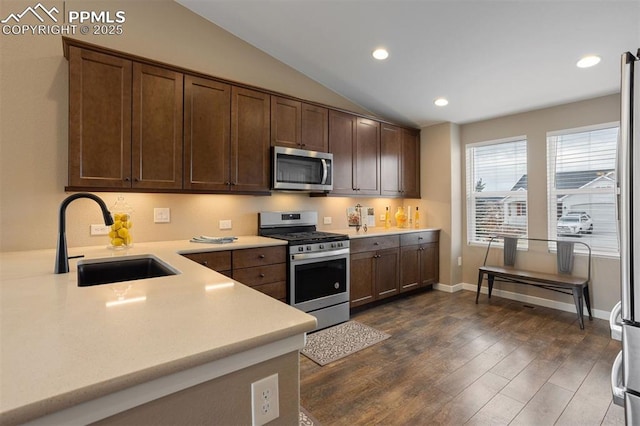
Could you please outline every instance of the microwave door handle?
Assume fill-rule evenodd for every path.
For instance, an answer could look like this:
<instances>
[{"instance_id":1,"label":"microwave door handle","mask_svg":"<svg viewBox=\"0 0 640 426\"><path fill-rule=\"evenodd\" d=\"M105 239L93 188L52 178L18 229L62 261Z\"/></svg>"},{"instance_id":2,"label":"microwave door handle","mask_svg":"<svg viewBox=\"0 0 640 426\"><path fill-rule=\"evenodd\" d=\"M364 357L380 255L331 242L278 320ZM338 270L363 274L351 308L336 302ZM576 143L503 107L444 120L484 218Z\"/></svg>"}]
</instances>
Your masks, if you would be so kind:
<instances>
[{"instance_id":1,"label":"microwave door handle","mask_svg":"<svg viewBox=\"0 0 640 426\"><path fill-rule=\"evenodd\" d=\"M321 182L321 184L325 185L328 177L328 169L326 159L321 159L321 161L323 169L323 174Z\"/></svg>"}]
</instances>

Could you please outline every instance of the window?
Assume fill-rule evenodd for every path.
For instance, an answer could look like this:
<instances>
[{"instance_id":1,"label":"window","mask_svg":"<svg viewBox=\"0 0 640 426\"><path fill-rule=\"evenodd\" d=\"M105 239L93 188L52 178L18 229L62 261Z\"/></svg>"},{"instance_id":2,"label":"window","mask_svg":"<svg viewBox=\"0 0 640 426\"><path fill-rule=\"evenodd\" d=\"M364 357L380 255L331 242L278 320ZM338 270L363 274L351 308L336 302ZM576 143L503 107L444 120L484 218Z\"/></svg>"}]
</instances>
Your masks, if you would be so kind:
<instances>
[{"instance_id":1,"label":"window","mask_svg":"<svg viewBox=\"0 0 640 426\"><path fill-rule=\"evenodd\" d=\"M592 127L547 133L548 184L548 205L549 227L548 234L550 239L572 240L588 243L594 252L617 254L618 248L615 189L615 174L618 127L617 123Z\"/></svg>"},{"instance_id":2,"label":"window","mask_svg":"<svg viewBox=\"0 0 640 426\"><path fill-rule=\"evenodd\" d=\"M525 137L518 137L505 140L487 142L467 145L466 152L467 200L467 239L469 243L487 243L492 236L499 234L504 235L520 236L527 234L527 142Z\"/></svg>"}]
</instances>

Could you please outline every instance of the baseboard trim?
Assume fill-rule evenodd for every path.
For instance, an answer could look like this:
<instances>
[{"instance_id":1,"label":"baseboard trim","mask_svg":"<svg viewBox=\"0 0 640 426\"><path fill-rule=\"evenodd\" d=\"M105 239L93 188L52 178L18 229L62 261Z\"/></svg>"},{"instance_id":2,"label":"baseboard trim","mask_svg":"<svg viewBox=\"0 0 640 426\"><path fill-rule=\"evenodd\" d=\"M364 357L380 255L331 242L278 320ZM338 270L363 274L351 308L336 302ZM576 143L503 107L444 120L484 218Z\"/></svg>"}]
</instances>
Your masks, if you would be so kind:
<instances>
[{"instance_id":1,"label":"baseboard trim","mask_svg":"<svg viewBox=\"0 0 640 426\"><path fill-rule=\"evenodd\" d=\"M573 313L577 312L573 303L566 303L518 293L494 288L492 292L492 296L496 296L508 299L531 304ZM436 290L451 293L463 290L477 292L477 285L468 283L459 283L454 285L450 285L438 283L432 287ZM608 320L611 312L592 308L593 317L599 319ZM482 294L488 294L488 290L485 286L480 289ZM585 315L587 315L585 306Z\"/></svg>"}]
</instances>

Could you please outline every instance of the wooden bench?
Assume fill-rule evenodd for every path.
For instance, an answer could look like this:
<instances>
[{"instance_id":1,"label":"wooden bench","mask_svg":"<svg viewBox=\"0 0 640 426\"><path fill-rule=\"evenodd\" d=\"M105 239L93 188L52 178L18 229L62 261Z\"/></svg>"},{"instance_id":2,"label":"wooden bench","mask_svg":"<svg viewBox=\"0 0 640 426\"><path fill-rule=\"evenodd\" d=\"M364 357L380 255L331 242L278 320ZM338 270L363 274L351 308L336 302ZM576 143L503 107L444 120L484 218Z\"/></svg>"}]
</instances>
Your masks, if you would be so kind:
<instances>
[{"instance_id":1,"label":"wooden bench","mask_svg":"<svg viewBox=\"0 0 640 426\"><path fill-rule=\"evenodd\" d=\"M499 281L530 285L572 295L576 307L580 328L584 330L583 313L583 300L586 305L590 320L592 320L589 292L589 288L591 265L591 250L588 244L577 241L564 241L530 238L504 236L506 237L492 237L488 245L483 264L479 269L476 300L477 305L484 276L486 273L488 284L488 297L491 297L494 281ZM518 240L538 241L556 244L557 272L553 273L519 269L515 265ZM578 276L573 274L573 268L574 248L576 244L585 246L588 254L588 262L586 276ZM502 238L504 242L503 265L499 266L486 265L492 241Z\"/></svg>"}]
</instances>

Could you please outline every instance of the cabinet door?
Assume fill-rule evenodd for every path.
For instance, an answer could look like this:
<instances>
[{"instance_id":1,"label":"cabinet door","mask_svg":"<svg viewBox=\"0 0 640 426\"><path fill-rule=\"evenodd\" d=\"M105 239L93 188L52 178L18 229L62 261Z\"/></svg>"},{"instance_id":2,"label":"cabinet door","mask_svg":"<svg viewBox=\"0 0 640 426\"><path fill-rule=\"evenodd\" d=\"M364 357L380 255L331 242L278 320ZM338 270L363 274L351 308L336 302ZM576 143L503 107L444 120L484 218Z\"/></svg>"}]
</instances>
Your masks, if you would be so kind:
<instances>
[{"instance_id":1,"label":"cabinet door","mask_svg":"<svg viewBox=\"0 0 640 426\"><path fill-rule=\"evenodd\" d=\"M380 189L379 161L380 157L380 123L372 120L362 118L358 118L357 123L355 152L354 156L355 160L354 166L356 194L361 195L380 195Z\"/></svg>"},{"instance_id":2,"label":"cabinet door","mask_svg":"<svg viewBox=\"0 0 640 426\"><path fill-rule=\"evenodd\" d=\"M328 152L328 109L321 107L302 103L301 108L301 147L304 149L323 152Z\"/></svg>"},{"instance_id":3,"label":"cabinet door","mask_svg":"<svg viewBox=\"0 0 640 426\"><path fill-rule=\"evenodd\" d=\"M380 299L398 294L400 292L399 279L399 251L396 247L395 249L382 250L377 252L375 257L376 265L376 277L375 282L376 298Z\"/></svg>"},{"instance_id":4,"label":"cabinet door","mask_svg":"<svg viewBox=\"0 0 640 426\"><path fill-rule=\"evenodd\" d=\"M402 129L402 141L401 184L402 196L409 198L420 198L420 138L419 133L406 129Z\"/></svg>"},{"instance_id":5,"label":"cabinet door","mask_svg":"<svg viewBox=\"0 0 640 426\"><path fill-rule=\"evenodd\" d=\"M294 148L301 148L301 110L302 106L301 102L289 99L272 96L271 101L271 146L280 146Z\"/></svg>"},{"instance_id":6,"label":"cabinet door","mask_svg":"<svg viewBox=\"0 0 640 426\"><path fill-rule=\"evenodd\" d=\"M400 278L401 291L406 291L418 288L421 282L421 269L422 267L419 246L415 245L410 246L401 247L401 266L400 270L401 280Z\"/></svg>"},{"instance_id":7,"label":"cabinet door","mask_svg":"<svg viewBox=\"0 0 640 426\"><path fill-rule=\"evenodd\" d=\"M356 136L356 116L331 110L329 113L329 150L333 155L333 188L332 193L350 195L355 193L355 189L353 177L354 151L354 147Z\"/></svg>"},{"instance_id":8,"label":"cabinet door","mask_svg":"<svg viewBox=\"0 0 640 426\"><path fill-rule=\"evenodd\" d=\"M381 190L381 195L386 196L399 196L401 193L401 171L402 149L402 129L398 127L386 124L381 125L381 153L380 172L381 180L380 184Z\"/></svg>"},{"instance_id":9,"label":"cabinet door","mask_svg":"<svg viewBox=\"0 0 640 426\"><path fill-rule=\"evenodd\" d=\"M262 193L269 192L270 168L270 95L265 93L233 86L232 91L231 161L230 178L231 191L237 191Z\"/></svg>"},{"instance_id":10,"label":"cabinet door","mask_svg":"<svg viewBox=\"0 0 640 426\"><path fill-rule=\"evenodd\" d=\"M192 76L186 75L184 85L184 188L189 189L224 191L228 190L230 163L231 89L230 85Z\"/></svg>"},{"instance_id":11,"label":"cabinet door","mask_svg":"<svg viewBox=\"0 0 640 426\"><path fill-rule=\"evenodd\" d=\"M183 74L169 70L144 64L133 63L133 72L132 159L133 188L146 189L182 189L183 141Z\"/></svg>"},{"instance_id":12,"label":"cabinet door","mask_svg":"<svg viewBox=\"0 0 640 426\"><path fill-rule=\"evenodd\" d=\"M350 255L350 306L354 307L371 302L375 299L375 290L374 286L375 274L375 252L364 252Z\"/></svg>"},{"instance_id":13,"label":"cabinet door","mask_svg":"<svg viewBox=\"0 0 640 426\"><path fill-rule=\"evenodd\" d=\"M421 261L421 286L426 286L438 283L439 279L439 243L429 243L421 246L420 263Z\"/></svg>"},{"instance_id":14,"label":"cabinet door","mask_svg":"<svg viewBox=\"0 0 640 426\"><path fill-rule=\"evenodd\" d=\"M129 188L131 184L131 101L132 61L86 50L73 46L69 47L69 186L112 188Z\"/></svg>"}]
</instances>

